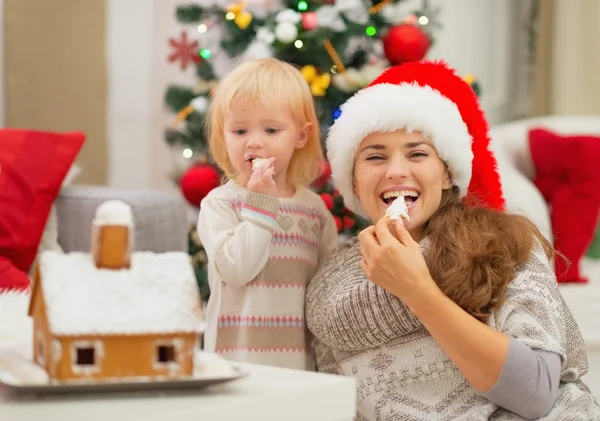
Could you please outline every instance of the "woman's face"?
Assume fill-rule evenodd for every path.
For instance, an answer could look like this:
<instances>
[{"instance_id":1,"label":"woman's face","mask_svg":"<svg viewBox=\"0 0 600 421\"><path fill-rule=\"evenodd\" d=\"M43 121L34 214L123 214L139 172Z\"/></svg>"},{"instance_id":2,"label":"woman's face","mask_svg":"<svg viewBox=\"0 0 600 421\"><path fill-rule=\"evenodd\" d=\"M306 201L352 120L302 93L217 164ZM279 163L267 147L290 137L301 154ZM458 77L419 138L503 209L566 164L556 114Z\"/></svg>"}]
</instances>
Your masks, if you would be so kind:
<instances>
[{"instance_id":1,"label":"woman's face","mask_svg":"<svg viewBox=\"0 0 600 421\"><path fill-rule=\"evenodd\" d=\"M374 132L363 139L356 154L354 166L354 190L370 220L374 223L384 216L386 208L399 196L405 197L410 219L405 225L415 241L420 241L427 222L440 205L443 190L451 188L452 184L444 162L440 159L433 145L419 132L408 133L404 130L392 132Z\"/></svg>"}]
</instances>

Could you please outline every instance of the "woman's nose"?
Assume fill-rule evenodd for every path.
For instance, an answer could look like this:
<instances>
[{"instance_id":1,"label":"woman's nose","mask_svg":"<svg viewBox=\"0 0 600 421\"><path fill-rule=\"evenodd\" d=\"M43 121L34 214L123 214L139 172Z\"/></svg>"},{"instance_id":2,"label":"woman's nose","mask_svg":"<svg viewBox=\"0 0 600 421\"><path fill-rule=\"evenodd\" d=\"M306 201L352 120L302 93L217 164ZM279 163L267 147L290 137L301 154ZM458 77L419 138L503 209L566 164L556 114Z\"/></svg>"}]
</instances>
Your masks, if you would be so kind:
<instances>
[{"instance_id":1,"label":"woman's nose","mask_svg":"<svg viewBox=\"0 0 600 421\"><path fill-rule=\"evenodd\" d=\"M409 174L409 165L405 160L401 159L393 159L389 161L389 165L386 174L386 178L391 180L398 179L407 178Z\"/></svg>"}]
</instances>

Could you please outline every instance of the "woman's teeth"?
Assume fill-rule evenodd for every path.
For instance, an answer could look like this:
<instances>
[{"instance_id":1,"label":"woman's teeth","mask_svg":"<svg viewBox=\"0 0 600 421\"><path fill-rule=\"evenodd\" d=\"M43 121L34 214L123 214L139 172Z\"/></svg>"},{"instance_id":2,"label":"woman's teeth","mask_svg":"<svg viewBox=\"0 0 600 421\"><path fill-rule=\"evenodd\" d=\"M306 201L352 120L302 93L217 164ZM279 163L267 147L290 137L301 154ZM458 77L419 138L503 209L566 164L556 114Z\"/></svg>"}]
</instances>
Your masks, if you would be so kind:
<instances>
[{"instance_id":1,"label":"woman's teeth","mask_svg":"<svg viewBox=\"0 0 600 421\"><path fill-rule=\"evenodd\" d=\"M382 194L382 198L386 204L389 204L398 197L403 196L408 203L414 202L419 196L418 192L411 190L401 190L399 191L388 191Z\"/></svg>"}]
</instances>

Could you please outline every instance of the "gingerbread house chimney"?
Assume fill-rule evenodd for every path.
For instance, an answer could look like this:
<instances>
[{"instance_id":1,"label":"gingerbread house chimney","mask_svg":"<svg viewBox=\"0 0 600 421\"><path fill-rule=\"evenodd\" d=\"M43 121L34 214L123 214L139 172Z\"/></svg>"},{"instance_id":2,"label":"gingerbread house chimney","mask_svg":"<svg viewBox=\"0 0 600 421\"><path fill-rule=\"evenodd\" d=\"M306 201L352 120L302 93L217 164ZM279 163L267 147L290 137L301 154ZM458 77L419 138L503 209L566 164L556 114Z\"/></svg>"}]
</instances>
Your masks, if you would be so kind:
<instances>
[{"instance_id":1,"label":"gingerbread house chimney","mask_svg":"<svg viewBox=\"0 0 600 421\"><path fill-rule=\"evenodd\" d=\"M117 200L111 200L103 203L97 208L92 226L92 239L91 250L94 261L97 268L110 269L117 270L130 268L133 245L134 225L131 207L127 203Z\"/></svg>"}]
</instances>

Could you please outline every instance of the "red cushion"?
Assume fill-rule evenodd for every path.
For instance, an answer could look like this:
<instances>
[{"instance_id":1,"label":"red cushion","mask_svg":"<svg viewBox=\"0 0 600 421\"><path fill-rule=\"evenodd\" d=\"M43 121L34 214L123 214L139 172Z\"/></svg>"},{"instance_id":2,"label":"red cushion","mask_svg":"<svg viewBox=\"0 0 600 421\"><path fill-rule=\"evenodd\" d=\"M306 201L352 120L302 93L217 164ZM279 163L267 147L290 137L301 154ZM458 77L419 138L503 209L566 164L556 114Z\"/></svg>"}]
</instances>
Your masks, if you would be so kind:
<instances>
[{"instance_id":1,"label":"red cushion","mask_svg":"<svg viewBox=\"0 0 600 421\"><path fill-rule=\"evenodd\" d=\"M28 272L36 256L40 240L52 205L59 192L63 180L76 157L85 139L85 135L81 133L69 133L63 134L24 130L4 129L0 131L0 258L0 289L22 288Z\"/></svg>"},{"instance_id":2,"label":"red cushion","mask_svg":"<svg viewBox=\"0 0 600 421\"><path fill-rule=\"evenodd\" d=\"M549 204L552 227L555 237L555 248L569 260L570 266L566 267L564 259L556 259L556 274L559 282L585 282L579 271L579 264L581 259L593 240L600 211L600 138L596 136L576 135L567 136L559 135L545 129L536 128L529 131L529 143L536 174L534 181Z\"/></svg>"}]
</instances>

